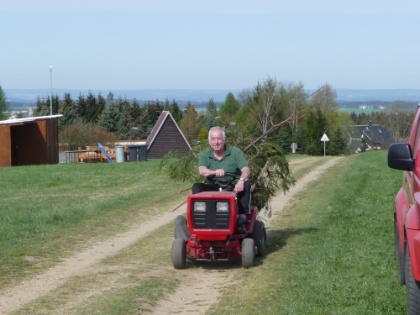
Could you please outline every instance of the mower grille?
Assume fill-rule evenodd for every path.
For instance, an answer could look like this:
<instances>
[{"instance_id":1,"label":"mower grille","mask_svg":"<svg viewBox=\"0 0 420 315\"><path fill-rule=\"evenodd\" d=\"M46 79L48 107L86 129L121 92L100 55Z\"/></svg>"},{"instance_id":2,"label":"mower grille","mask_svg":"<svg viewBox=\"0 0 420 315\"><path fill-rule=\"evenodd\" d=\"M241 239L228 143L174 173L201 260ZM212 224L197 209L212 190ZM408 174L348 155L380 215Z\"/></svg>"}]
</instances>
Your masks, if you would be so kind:
<instances>
[{"instance_id":1,"label":"mower grille","mask_svg":"<svg viewBox=\"0 0 420 315\"><path fill-rule=\"evenodd\" d=\"M217 210L217 203L220 202L227 203L226 200L209 200L204 202L206 203L205 211L193 210L193 227L196 229L229 229L230 221L230 208L228 205L227 211L223 211Z\"/></svg>"}]
</instances>

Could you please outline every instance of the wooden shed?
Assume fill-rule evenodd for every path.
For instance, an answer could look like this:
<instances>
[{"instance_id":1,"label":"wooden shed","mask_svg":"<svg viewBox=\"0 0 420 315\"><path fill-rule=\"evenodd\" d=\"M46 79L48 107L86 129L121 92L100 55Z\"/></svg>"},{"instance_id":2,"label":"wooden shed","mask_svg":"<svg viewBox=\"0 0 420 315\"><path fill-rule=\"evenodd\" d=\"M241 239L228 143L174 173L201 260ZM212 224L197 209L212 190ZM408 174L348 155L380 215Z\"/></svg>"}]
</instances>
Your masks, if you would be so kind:
<instances>
[{"instance_id":1,"label":"wooden shed","mask_svg":"<svg viewBox=\"0 0 420 315\"><path fill-rule=\"evenodd\" d=\"M172 116L169 111L163 111L157 121L147 139L146 144L148 147L148 158L153 159L163 158L169 151L177 151L182 154L187 152L192 149L188 142Z\"/></svg>"},{"instance_id":2,"label":"wooden shed","mask_svg":"<svg viewBox=\"0 0 420 315\"><path fill-rule=\"evenodd\" d=\"M33 117L0 121L0 167L28 165L51 164L59 163L58 123L58 119L63 115L54 115L48 116Z\"/></svg>"}]
</instances>

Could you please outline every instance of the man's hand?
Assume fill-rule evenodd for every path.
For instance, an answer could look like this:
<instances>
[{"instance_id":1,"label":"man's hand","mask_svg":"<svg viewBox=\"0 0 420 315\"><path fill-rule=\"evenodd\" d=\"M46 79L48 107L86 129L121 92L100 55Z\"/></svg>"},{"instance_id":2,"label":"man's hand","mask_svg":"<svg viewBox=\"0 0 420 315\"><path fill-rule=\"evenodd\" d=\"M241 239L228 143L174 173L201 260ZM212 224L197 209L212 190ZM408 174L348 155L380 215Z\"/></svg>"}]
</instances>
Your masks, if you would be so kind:
<instances>
[{"instance_id":1,"label":"man's hand","mask_svg":"<svg viewBox=\"0 0 420 315\"><path fill-rule=\"evenodd\" d=\"M213 174L217 177L223 177L225 173L225 172L223 169L211 170L204 166L200 166L199 169L199 174L202 176L207 178L209 175L213 175Z\"/></svg>"},{"instance_id":2,"label":"man's hand","mask_svg":"<svg viewBox=\"0 0 420 315\"><path fill-rule=\"evenodd\" d=\"M237 193L242 192L244 189L245 182L242 180L238 180L238 181L235 186L234 191Z\"/></svg>"},{"instance_id":3,"label":"man's hand","mask_svg":"<svg viewBox=\"0 0 420 315\"><path fill-rule=\"evenodd\" d=\"M219 169L215 170L215 173L216 177L223 177L225 173L226 172L222 169Z\"/></svg>"}]
</instances>

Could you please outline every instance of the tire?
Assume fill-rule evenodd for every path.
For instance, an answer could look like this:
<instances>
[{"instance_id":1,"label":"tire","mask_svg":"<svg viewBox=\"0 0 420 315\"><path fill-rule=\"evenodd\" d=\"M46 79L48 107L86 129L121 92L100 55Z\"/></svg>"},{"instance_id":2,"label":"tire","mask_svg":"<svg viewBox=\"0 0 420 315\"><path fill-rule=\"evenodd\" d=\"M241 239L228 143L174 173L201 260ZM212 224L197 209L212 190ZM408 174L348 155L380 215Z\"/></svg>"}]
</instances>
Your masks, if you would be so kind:
<instances>
[{"instance_id":1,"label":"tire","mask_svg":"<svg viewBox=\"0 0 420 315\"><path fill-rule=\"evenodd\" d=\"M395 212L394 214L394 242L396 254L398 255L399 243L398 226Z\"/></svg>"},{"instance_id":2,"label":"tire","mask_svg":"<svg viewBox=\"0 0 420 315\"><path fill-rule=\"evenodd\" d=\"M398 265L399 284L404 286L405 282L405 255L400 245L399 239L398 226L397 224L396 217L394 217L394 238L396 251L397 255Z\"/></svg>"},{"instance_id":3,"label":"tire","mask_svg":"<svg viewBox=\"0 0 420 315\"><path fill-rule=\"evenodd\" d=\"M405 279L407 295L407 299L408 315L420 315L420 283L415 280L413 275L412 270L409 251L406 245L405 266Z\"/></svg>"},{"instance_id":4,"label":"tire","mask_svg":"<svg viewBox=\"0 0 420 315\"><path fill-rule=\"evenodd\" d=\"M265 250L266 242L266 233L264 223L260 221L256 221L255 223L254 230L252 236L254 240L255 245L257 248L257 256L261 257L265 255L266 249Z\"/></svg>"},{"instance_id":5,"label":"tire","mask_svg":"<svg viewBox=\"0 0 420 315\"><path fill-rule=\"evenodd\" d=\"M172 262L175 269L184 269L186 266L186 242L181 238L177 238L173 241L172 248Z\"/></svg>"},{"instance_id":6,"label":"tire","mask_svg":"<svg viewBox=\"0 0 420 315\"><path fill-rule=\"evenodd\" d=\"M175 240L176 238L180 238L184 240L185 241L189 240L190 236L191 236L187 225L187 221L185 217L182 215L178 215L175 220L174 236Z\"/></svg>"},{"instance_id":7,"label":"tire","mask_svg":"<svg viewBox=\"0 0 420 315\"><path fill-rule=\"evenodd\" d=\"M180 224L181 222L181 224L185 223L186 225L187 220L185 216L183 215L179 215L175 218L174 222L175 220L175 224Z\"/></svg>"},{"instance_id":8,"label":"tire","mask_svg":"<svg viewBox=\"0 0 420 315\"><path fill-rule=\"evenodd\" d=\"M255 244L253 239L251 238L245 238L242 242L241 246L242 256L242 267L246 268L250 268L254 265L255 255Z\"/></svg>"},{"instance_id":9,"label":"tire","mask_svg":"<svg viewBox=\"0 0 420 315\"><path fill-rule=\"evenodd\" d=\"M405 283L405 263L406 265L405 259L406 261L405 253L402 252L401 247L398 243L398 255L397 253L398 265L399 283L400 285L404 285Z\"/></svg>"}]
</instances>

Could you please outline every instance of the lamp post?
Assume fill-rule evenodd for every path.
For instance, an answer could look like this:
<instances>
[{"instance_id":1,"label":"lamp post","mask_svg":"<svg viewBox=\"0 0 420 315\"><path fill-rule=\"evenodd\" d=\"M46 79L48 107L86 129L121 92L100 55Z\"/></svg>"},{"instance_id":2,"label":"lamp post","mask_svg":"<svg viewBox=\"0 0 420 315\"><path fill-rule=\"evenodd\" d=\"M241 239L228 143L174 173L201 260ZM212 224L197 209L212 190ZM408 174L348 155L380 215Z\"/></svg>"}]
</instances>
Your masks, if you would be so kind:
<instances>
[{"instance_id":1,"label":"lamp post","mask_svg":"<svg viewBox=\"0 0 420 315\"><path fill-rule=\"evenodd\" d=\"M50 72L50 115L52 115L52 74L53 66L51 65L49 66Z\"/></svg>"}]
</instances>

